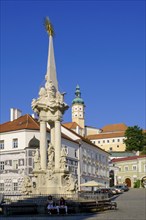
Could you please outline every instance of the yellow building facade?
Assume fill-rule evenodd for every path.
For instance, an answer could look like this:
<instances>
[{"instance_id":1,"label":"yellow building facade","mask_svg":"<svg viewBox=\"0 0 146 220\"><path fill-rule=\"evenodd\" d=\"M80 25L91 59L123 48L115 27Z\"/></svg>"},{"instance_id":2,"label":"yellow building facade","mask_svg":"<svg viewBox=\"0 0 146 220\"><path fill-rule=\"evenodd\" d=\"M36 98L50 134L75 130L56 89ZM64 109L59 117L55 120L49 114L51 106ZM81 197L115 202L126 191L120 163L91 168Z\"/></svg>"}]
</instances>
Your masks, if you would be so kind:
<instances>
[{"instance_id":1,"label":"yellow building facade","mask_svg":"<svg viewBox=\"0 0 146 220\"><path fill-rule=\"evenodd\" d=\"M124 158L120 158L114 159L111 161L113 164L114 177L116 178L116 184L119 184L126 183L128 186L133 188L134 186L137 181L140 181L140 187L142 187L142 186L146 188L146 155L143 155L139 156L133 156ZM118 169L114 169L115 166Z\"/></svg>"},{"instance_id":2,"label":"yellow building facade","mask_svg":"<svg viewBox=\"0 0 146 220\"><path fill-rule=\"evenodd\" d=\"M127 128L127 126L123 123L119 123L121 124L115 124L107 125L102 128L100 133L98 134L87 135L86 137L93 143L100 147L102 149L109 152L115 151L120 152L125 151L126 147L124 142L125 136L125 132Z\"/></svg>"}]
</instances>

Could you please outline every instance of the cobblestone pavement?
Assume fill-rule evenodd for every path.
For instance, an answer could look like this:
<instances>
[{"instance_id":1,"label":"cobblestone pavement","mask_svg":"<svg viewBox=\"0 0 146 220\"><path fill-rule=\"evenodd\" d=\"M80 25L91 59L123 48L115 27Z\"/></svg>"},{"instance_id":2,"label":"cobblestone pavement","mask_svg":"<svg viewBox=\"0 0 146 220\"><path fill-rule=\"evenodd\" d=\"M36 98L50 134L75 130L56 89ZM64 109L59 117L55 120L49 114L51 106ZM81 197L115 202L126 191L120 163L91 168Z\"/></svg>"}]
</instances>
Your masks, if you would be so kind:
<instances>
[{"instance_id":1,"label":"cobblestone pavement","mask_svg":"<svg viewBox=\"0 0 146 220\"><path fill-rule=\"evenodd\" d=\"M6 217L0 216L0 220L146 220L146 189L130 189L129 191L124 193L118 197L117 197L115 201L116 201L118 205L118 209L116 210L108 210L103 212L99 212L95 214L82 214L63 216L10 216Z\"/></svg>"}]
</instances>

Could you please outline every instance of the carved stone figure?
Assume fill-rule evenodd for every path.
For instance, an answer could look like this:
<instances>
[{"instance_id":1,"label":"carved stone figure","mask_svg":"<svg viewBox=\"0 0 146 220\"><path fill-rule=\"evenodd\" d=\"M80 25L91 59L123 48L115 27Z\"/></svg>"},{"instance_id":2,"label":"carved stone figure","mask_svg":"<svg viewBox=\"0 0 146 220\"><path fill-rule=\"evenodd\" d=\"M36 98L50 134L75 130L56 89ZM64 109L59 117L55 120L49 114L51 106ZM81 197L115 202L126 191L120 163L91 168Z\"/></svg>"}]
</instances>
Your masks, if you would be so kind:
<instances>
[{"instance_id":1,"label":"carved stone figure","mask_svg":"<svg viewBox=\"0 0 146 220\"><path fill-rule=\"evenodd\" d=\"M49 144L48 153L48 168L50 169L51 168L52 170L52 166L54 166L55 152L53 145L51 143Z\"/></svg>"},{"instance_id":2,"label":"carved stone figure","mask_svg":"<svg viewBox=\"0 0 146 220\"><path fill-rule=\"evenodd\" d=\"M76 192L78 187L77 184L77 180L73 174L70 174L66 176L65 179L65 185L66 191Z\"/></svg>"},{"instance_id":3,"label":"carved stone figure","mask_svg":"<svg viewBox=\"0 0 146 220\"><path fill-rule=\"evenodd\" d=\"M65 156L66 158L67 154L67 149L64 147L62 147L61 152L61 156Z\"/></svg>"},{"instance_id":4,"label":"carved stone figure","mask_svg":"<svg viewBox=\"0 0 146 220\"><path fill-rule=\"evenodd\" d=\"M32 192L32 184L30 179L27 175L26 177L25 175L24 180L21 191L23 191L21 192L27 195Z\"/></svg>"},{"instance_id":5,"label":"carved stone figure","mask_svg":"<svg viewBox=\"0 0 146 220\"><path fill-rule=\"evenodd\" d=\"M46 95L46 91L44 87L41 87L39 93L40 98L41 97Z\"/></svg>"},{"instance_id":6,"label":"carved stone figure","mask_svg":"<svg viewBox=\"0 0 146 220\"><path fill-rule=\"evenodd\" d=\"M53 174L53 170L49 169L51 170L48 170L47 175L48 173L47 178L48 176L48 180L52 180L54 178ZM51 167L50 166L50 168L51 168Z\"/></svg>"},{"instance_id":7,"label":"carved stone figure","mask_svg":"<svg viewBox=\"0 0 146 220\"><path fill-rule=\"evenodd\" d=\"M60 165L60 168L65 169L66 169L66 160L67 152L65 148L63 147L61 151Z\"/></svg>"},{"instance_id":8,"label":"carved stone figure","mask_svg":"<svg viewBox=\"0 0 146 220\"><path fill-rule=\"evenodd\" d=\"M39 150L37 148L34 156L34 170L40 170L41 169L40 164Z\"/></svg>"}]
</instances>

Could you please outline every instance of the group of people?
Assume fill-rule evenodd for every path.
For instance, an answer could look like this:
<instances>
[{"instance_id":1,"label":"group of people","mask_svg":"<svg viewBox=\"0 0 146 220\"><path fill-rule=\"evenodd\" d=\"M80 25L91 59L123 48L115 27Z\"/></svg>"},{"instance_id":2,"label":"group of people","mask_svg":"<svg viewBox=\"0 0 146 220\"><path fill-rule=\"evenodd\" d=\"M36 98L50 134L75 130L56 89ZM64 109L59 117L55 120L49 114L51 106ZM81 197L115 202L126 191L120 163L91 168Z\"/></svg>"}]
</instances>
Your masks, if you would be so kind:
<instances>
[{"instance_id":1,"label":"group of people","mask_svg":"<svg viewBox=\"0 0 146 220\"><path fill-rule=\"evenodd\" d=\"M62 196L59 201L59 205L56 205L54 201L53 200L52 196L50 195L48 196L47 205L48 213L51 215L52 214L51 211L56 209L57 210L57 214L59 214L60 210L60 209L64 209L66 214L67 214L68 210L67 205L66 207L66 203L65 200Z\"/></svg>"}]
</instances>

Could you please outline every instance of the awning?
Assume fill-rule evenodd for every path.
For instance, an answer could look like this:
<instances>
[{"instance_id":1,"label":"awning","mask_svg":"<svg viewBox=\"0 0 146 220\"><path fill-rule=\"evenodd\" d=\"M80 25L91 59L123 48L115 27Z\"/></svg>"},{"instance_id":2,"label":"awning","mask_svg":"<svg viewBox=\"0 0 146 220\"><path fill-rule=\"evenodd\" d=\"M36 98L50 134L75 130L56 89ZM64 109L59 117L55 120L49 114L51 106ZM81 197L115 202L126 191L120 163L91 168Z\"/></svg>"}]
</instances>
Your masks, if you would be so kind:
<instances>
[{"instance_id":1,"label":"awning","mask_svg":"<svg viewBox=\"0 0 146 220\"><path fill-rule=\"evenodd\" d=\"M93 180L91 181L89 181L85 183L80 184L80 186L93 187L102 187L105 185L100 183L99 183Z\"/></svg>"}]
</instances>

